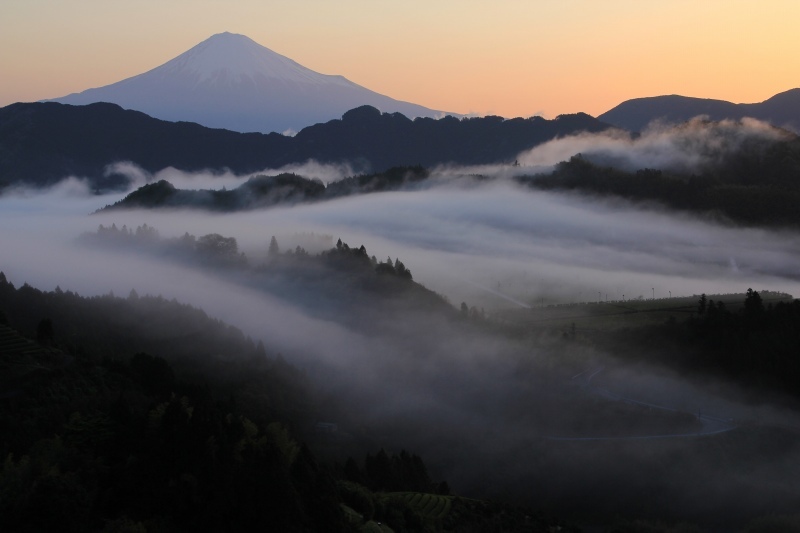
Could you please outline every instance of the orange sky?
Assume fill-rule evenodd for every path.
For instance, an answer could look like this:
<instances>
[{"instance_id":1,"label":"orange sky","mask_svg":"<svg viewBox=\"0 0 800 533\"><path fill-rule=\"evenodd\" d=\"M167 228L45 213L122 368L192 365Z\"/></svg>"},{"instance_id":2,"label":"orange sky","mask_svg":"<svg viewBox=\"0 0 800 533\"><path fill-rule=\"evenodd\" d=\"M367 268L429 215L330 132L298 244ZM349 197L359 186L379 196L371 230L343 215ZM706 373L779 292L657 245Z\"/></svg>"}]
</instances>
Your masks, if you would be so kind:
<instances>
[{"instance_id":1,"label":"orange sky","mask_svg":"<svg viewBox=\"0 0 800 533\"><path fill-rule=\"evenodd\" d=\"M546 116L582 111L597 115L632 97L672 94L723 99L735 102L756 102L800 85L800 2L793 0L496 0L492 2L469 0L338 0L58 0L1 0L0 5L0 107L13 102L51 98L111 83L156 67L213 34L225 31L245 34L265 46L321 73L342 75L373 90L395 98L453 112L523 116L540 113Z\"/></svg>"}]
</instances>

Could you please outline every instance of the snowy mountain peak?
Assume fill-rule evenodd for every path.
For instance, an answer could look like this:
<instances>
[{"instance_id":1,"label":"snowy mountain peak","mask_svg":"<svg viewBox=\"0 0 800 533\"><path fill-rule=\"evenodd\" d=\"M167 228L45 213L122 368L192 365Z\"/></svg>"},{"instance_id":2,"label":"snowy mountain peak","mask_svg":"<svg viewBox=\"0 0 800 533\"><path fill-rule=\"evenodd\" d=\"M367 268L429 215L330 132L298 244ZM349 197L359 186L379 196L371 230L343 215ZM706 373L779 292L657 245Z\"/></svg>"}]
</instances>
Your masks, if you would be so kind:
<instances>
[{"instance_id":1,"label":"snowy mountain peak","mask_svg":"<svg viewBox=\"0 0 800 533\"><path fill-rule=\"evenodd\" d=\"M212 36L171 60L145 73L105 86L54 99L61 103L81 105L97 102L111 102L128 109L134 109L164 120L196 122L206 126L244 132L296 131L313 124L339 118L348 110L365 105L373 106L385 112L399 112L409 117L436 117L443 113L411 103L395 100L356 84L341 76L318 73L255 42L247 36L226 32Z\"/></svg>"},{"instance_id":2,"label":"snowy mountain peak","mask_svg":"<svg viewBox=\"0 0 800 533\"><path fill-rule=\"evenodd\" d=\"M324 84L331 83L347 85L355 85L339 76L325 76L304 67L296 62L261 45L244 35L225 32L214 35L151 72L172 76L194 76L197 83L209 82L219 84L253 83L262 78L269 78L304 84Z\"/></svg>"}]
</instances>

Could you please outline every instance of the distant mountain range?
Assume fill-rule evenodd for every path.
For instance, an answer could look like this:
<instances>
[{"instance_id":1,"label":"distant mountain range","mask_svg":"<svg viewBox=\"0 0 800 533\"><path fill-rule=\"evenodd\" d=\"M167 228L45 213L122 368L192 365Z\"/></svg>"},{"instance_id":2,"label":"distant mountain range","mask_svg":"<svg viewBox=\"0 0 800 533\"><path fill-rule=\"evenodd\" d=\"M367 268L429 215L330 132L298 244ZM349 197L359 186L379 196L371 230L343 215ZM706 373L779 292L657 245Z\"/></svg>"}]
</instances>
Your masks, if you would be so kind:
<instances>
[{"instance_id":1,"label":"distant mountain range","mask_svg":"<svg viewBox=\"0 0 800 533\"><path fill-rule=\"evenodd\" d=\"M0 185L23 184L42 186L54 183L70 175L88 178L96 188L121 186L123 177L107 173L107 165L130 160L151 173L172 166L187 171L210 169L228 169L241 175L314 159L320 162L349 163L361 171L377 172L394 166L421 165L428 167L450 163L459 165L512 163L520 152L557 137L586 131L595 133L611 127L586 114L564 115L550 121L540 117L505 119L496 116L458 119L450 116L439 119L419 118L412 120L399 113L383 113L368 105L345 112L342 118L305 128L293 137L276 134L244 133L208 128L192 123L163 121L107 103L77 106L49 102L13 104L0 109Z\"/></svg>"},{"instance_id":2,"label":"distant mountain range","mask_svg":"<svg viewBox=\"0 0 800 533\"><path fill-rule=\"evenodd\" d=\"M647 125L656 120L670 124L682 123L700 115L704 115L715 121L730 119L736 120L749 117L768 122L774 126L800 133L800 87L778 94L761 103L745 104L736 104L721 100L694 98L676 95L639 98L626 101L597 117L599 120L630 131L642 131Z\"/></svg>"},{"instance_id":3,"label":"distant mountain range","mask_svg":"<svg viewBox=\"0 0 800 533\"><path fill-rule=\"evenodd\" d=\"M304 127L337 118L350 109L363 105L371 105L385 112L399 112L409 117L439 117L446 113L385 96L354 83L341 76L320 74L255 42L246 36L226 32L214 35L166 63L147 72L103 87L90 89L52 100L61 103L82 105L99 102L116 103L124 108L141 111L153 117L171 121L188 121L215 128L223 128L240 132L273 132L298 131Z\"/></svg>"}]
</instances>

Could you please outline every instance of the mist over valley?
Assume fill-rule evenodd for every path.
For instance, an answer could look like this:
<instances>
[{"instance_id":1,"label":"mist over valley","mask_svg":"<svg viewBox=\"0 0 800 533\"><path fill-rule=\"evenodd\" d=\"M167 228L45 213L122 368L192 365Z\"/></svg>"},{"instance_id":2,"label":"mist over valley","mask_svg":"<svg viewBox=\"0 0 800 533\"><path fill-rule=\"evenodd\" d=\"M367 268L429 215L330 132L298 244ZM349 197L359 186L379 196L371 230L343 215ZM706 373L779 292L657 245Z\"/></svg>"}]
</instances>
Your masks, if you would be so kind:
<instances>
[{"instance_id":1,"label":"mist over valley","mask_svg":"<svg viewBox=\"0 0 800 533\"><path fill-rule=\"evenodd\" d=\"M93 195L79 183L2 197L3 236L3 271L10 281L50 291L57 287L86 296L138 293L186 303L230 324L307 374L314 393L317 419L336 423L338 436L328 441L300 425L320 457L335 461L379 450L413 449L457 493L472 497L500 499L587 523L603 523L622 512L644 519L688 520L708 526L745 523L767 512L790 512L798 496L790 489L797 449L796 424L792 397L775 396L773 407L753 401L753 394L786 394L738 392L735 378L714 373L678 374L644 352L635 358L616 358L605 338L595 337L591 317L596 307L631 305L655 299L679 322L696 315L697 294L722 295L736 307L749 286L765 294L798 294L798 241L794 232L732 226L615 200L539 191L509 179L453 180L451 170L431 172L429 185L225 213L168 209L94 211L124 196ZM235 247L228 263L176 251L180 242L228 244L233 240ZM720 462L710 460L706 446L724 442L737 451ZM349 253L366 252L352 265L333 260L339 238ZM382 263L395 269L399 260L412 279L377 273ZM766 451L776 430L790 440L778 452ZM747 454L752 476L737 475L739 453ZM167 173L188 186L195 176ZM773 489L765 495L761 479L769 479ZM574 376L597 373L589 384ZM723 420L714 424L697 413ZM268 251L274 235L278 250Z\"/></svg>"},{"instance_id":2,"label":"mist over valley","mask_svg":"<svg viewBox=\"0 0 800 533\"><path fill-rule=\"evenodd\" d=\"M245 133L161 120L112 104L19 103L0 109L0 448L0 530L161 531L272 529L278 531L795 531L800 527L800 397L800 233L800 147L789 105L712 106L715 113L644 108L650 101L621 105L597 119L583 113L525 118L442 116L432 110L397 101L401 113L377 99L312 116L277 117L299 132ZM367 90L342 78L315 73L240 36L224 34L146 75L62 99L71 102L145 84L126 95L156 94L152 73L175 71L207 92L250 76L264 87L276 84L244 59L225 70L197 55L225 40L245 45L260 67L275 61L296 86L333 84L358 92Z\"/></svg>"}]
</instances>

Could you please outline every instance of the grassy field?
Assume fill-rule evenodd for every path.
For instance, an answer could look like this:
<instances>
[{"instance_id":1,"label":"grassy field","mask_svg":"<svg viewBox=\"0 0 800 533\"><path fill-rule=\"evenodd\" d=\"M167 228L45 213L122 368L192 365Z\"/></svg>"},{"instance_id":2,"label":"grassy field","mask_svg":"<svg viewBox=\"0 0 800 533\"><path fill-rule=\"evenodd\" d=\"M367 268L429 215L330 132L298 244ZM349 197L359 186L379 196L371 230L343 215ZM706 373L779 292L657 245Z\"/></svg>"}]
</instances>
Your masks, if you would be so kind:
<instances>
[{"instance_id":1,"label":"grassy field","mask_svg":"<svg viewBox=\"0 0 800 533\"><path fill-rule=\"evenodd\" d=\"M573 324L576 333L600 330L608 330L641 326L656 323L664 323L672 318L681 321L697 313L700 295L693 296L655 299L640 299L621 301L588 302L572 304L550 305L528 309L515 308L496 312L493 316L496 320L506 323L547 330L557 330L568 334L572 332ZM742 306L745 298L744 292L734 294L706 295L707 299L725 303L728 310L735 311ZM793 301L792 295L764 291L760 294L765 305L782 301Z\"/></svg>"}]
</instances>

